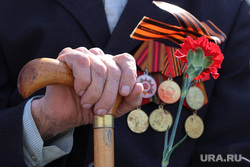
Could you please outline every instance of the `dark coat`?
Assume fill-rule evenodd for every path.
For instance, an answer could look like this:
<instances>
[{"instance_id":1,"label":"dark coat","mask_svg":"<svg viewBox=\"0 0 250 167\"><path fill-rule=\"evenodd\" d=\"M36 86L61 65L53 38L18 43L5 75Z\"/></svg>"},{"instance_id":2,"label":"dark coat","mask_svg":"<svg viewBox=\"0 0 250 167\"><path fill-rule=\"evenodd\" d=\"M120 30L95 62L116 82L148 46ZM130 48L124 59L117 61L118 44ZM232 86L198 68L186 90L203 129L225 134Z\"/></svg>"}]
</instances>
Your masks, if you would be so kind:
<instances>
[{"instance_id":1,"label":"dark coat","mask_svg":"<svg viewBox=\"0 0 250 167\"><path fill-rule=\"evenodd\" d=\"M133 40L129 36L140 20L145 16L170 24L179 24L173 16L153 5L151 0L129 0L113 33L110 36L103 5L100 0L0 0L0 166L25 166L23 155L22 124L22 113L26 100L19 95L16 86L18 74L22 67L30 60L40 57L51 57L56 58L59 52L66 47L76 48L82 46L87 48L100 47L105 53L116 54L124 52L134 54L143 41ZM211 20L228 36L227 40L220 46L225 57L219 77L216 81L212 79L204 83L208 95L209 103L199 110L198 114L204 120L205 130L202 136L196 140L189 138L179 147L175 151L171 157L170 167L184 167L191 166L195 167L212 166L237 166L241 167L250 165L244 160L238 163L228 162L201 162L200 156L210 154L225 156L235 154L250 159L250 135L249 131L250 125L250 69L249 65L250 43L250 21L249 8L245 0L219 0L213 1L189 0L171 0L166 1L175 4L187 10L200 20ZM161 162L164 138L164 133L155 132L151 127L144 134L136 134L130 131L126 123L127 115L115 120L115 161L117 167L151 167L160 166ZM70 154L50 164L52 166L85 166L93 160L93 141L91 125L75 128L73 149ZM185 134L184 121L192 112L184 107L177 132L176 141L180 140ZM157 108L157 104L149 104L141 108L148 114L153 110ZM177 104L164 106L170 111L174 119L177 109ZM44 89L34 93L37 94L44 94ZM181 85L181 77L174 79ZM172 42L164 41L168 45L172 45Z\"/></svg>"}]
</instances>

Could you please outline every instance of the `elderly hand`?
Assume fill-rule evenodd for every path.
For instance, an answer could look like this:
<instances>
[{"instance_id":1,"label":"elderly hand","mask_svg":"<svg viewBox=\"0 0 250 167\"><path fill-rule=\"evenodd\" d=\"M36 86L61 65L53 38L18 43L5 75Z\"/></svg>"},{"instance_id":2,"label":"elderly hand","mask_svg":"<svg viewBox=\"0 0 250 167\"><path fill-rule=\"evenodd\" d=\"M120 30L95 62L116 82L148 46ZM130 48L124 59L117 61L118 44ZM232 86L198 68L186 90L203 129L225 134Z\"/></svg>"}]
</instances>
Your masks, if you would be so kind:
<instances>
[{"instance_id":1,"label":"elderly hand","mask_svg":"<svg viewBox=\"0 0 250 167\"><path fill-rule=\"evenodd\" d=\"M48 86L44 97L43 98L32 101L32 105L31 112L40 133L43 139L46 140L70 128L93 123L93 113L102 116L106 114L112 108L115 103L118 91L124 98L116 112L116 116L118 117L141 105L143 87L140 83L136 83L136 66L134 58L130 55L126 53L114 56L104 54L99 48L95 48L88 50L83 47L81 47L76 49L66 48L61 51L58 57L59 60L65 62L72 71L74 78L74 88L58 85Z\"/></svg>"}]
</instances>

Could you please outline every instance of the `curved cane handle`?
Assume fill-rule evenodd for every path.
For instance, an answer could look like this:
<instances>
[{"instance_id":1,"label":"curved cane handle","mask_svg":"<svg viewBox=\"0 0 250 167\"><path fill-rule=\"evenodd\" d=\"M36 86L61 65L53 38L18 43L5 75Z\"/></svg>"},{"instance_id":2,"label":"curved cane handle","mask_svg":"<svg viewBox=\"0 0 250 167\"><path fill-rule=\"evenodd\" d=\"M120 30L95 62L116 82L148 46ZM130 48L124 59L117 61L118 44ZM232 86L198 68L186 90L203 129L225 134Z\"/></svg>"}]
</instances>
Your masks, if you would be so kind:
<instances>
[{"instance_id":1,"label":"curved cane handle","mask_svg":"<svg viewBox=\"0 0 250 167\"><path fill-rule=\"evenodd\" d=\"M48 58L40 58L32 60L25 65L20 72L18 77L18 81L17 85L19 93L25 98L29 97L31 94L40 89L47 86L60 84L61 85L69 86L73 87L74 79L71 69L63 62L60 61L56 59Z\"/></svg>"}]
</instances>

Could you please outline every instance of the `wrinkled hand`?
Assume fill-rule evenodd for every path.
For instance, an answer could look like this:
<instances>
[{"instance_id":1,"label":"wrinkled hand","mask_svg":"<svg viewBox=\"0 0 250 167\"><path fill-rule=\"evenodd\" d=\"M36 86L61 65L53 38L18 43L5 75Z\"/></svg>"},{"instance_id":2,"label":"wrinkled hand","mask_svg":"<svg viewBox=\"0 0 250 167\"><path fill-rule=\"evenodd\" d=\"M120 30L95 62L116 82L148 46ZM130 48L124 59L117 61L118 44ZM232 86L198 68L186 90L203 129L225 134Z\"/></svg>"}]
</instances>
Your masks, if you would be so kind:
<instances>
[{"instance_id":1,"label":"wrinkled hand","mask_svg":"<svg viewBox=\"0 0 250 167\"><path fill-rule=\"evenodd\" d=\"M62 50L58 57L59 60L65 62L72 71L74 78L74 88L58 85L48 86L44 97L43 98L32 101L32 115L36 123L38 129L41 135L44 140L48 139L70 128L93 123L93 115L94 113L101 116L105 115L112 108L115 103L118 91L124 98L118 107L115 116L118 117L137 107L141 104L143 87L140 83L136 83L136 66L134 58L130 55L126 53L114 56L104 54L99 48L95 48L88 50L83 47L81 47L76 49L66 48Z\"/></svg>"}]
</instances>

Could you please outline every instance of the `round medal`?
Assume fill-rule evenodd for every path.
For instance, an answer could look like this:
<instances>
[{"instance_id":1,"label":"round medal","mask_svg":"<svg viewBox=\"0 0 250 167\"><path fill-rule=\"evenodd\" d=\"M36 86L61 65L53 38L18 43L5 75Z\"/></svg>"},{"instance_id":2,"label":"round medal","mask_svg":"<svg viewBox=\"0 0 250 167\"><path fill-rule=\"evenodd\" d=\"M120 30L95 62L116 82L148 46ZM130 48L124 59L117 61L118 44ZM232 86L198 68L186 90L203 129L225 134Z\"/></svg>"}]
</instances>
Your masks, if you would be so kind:
<instances>
[{"instance_id":1,"label":"round medal","mask_svg":"<svg viewBox=\"0 0 250 167\"><path fill-rule=\"evenodd\" d=\"M190 87L187 93L186 97L186 101L189 107L195 110L197 110L201 108L203 106L204 102L205 99L202 90L195 86L191 86L193 87Z\"/></svg>"},{"instance_id":2,"label":"round medal","mask_svg":"<svg viewBox=\"0 0 250 167\"><path fill-rule=\"evenodd\" d=\"M171 80L167 80L163 82L159 85L158 92L158 94L161 100L166 103L168 104L172 104L178 101L180 97L181 93L181 90L178 84L175 82Z\"/></svg>"},{"instance_id":3,"label":"round medal","mask_svg":"<svg viewBox=\"0 0 250 167\"><path fill-rule=\"evenodd\" d=\"M128 116L127 118L127 122L128 126L130 129L132 131L136 133L142 133L146 131L149 125L148 121L148 117L146 113L140 109L136 109L132 111L131 111Z\"/></svg>"},{"instance_id":4,"label":"round medal","mask_svg":"<svg viewBox=\"0 0 250 167\"><path fill-rule=\"evenodd\" d=\"M204 126L203 122L201 118L195 114L194 114L190 116L186 119L185 124L185 129L188 134L189 137L194 139L199 138L202 134L204 130Z\"/></svg>"},{"instance_id":5,"label":"round medal","mask_svg":"<svg viewBox=\"0 0 250 167\"><path fill-rule=\"evenodd\" d=\"M155 81L151 76L145 74L140 76L136 79L137 84L138 83L142 83L143 87L144 87L143 94L143 98L149 98L153 96L154 96L154 93L155 95L157 89L157 85Z\"/></svg>"},{"instance_id":6,"label":"round medal","mask_svg":"<svg viewBox=\"0 0 250 167\"><path fill-rule=\"evenodd\" d=\"M162 107L158 107L160 108L155 110L150 114L149 119L149 123L152 128L156 131L159 132L163 132L167 130L167 129L171 127L173 120L172 116L168 111L163 109L163 106L160 106Z\"/></svg>"}]
</instances>

